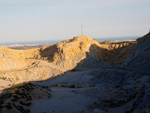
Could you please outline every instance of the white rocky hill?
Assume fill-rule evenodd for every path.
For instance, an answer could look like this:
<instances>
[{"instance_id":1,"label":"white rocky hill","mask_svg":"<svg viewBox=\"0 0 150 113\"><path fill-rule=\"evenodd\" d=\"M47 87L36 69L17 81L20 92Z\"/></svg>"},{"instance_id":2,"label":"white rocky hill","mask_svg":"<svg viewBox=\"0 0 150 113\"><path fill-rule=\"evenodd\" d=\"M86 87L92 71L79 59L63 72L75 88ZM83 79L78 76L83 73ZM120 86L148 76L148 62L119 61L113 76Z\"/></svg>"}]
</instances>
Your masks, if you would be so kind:
<instances>
[{"instance_id":1,"label":"white rocky hill","mask_svg":"<svg viewBox=\"0 0 150 113\"><path fill-rule=\"evenodd\" d=\"M102 43L99 43L87 36L81 36L46 47L40 49L22 50L13 50L5 48L0 48L3 51L0 51L1 69L0 75L3 83L7 82L4 87L1 83L2 92L0 100L0 112L5 113L13 112L16 113L86 113L149 113L150 111L150 61L150 32L148 34L140 38L136 41L120 42L112 43L107 41ZM25 84L10 86L21 82L26 82ZM37 94L39 95L37 98L36 93L37 89L42 91ZM10 62L8 66L5 63L9 61ZM21 65L22 62L25 65Z\"/></svg>"}]
</instances>

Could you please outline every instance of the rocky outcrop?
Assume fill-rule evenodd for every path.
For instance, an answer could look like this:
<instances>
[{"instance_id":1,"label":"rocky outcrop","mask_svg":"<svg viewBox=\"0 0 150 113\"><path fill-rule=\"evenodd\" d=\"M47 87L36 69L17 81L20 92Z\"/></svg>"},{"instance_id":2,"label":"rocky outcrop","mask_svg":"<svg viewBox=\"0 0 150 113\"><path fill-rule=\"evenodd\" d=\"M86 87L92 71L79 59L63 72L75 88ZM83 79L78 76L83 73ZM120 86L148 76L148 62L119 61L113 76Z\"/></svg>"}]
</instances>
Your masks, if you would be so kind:
<instances>
[{"instance_id":1,"label":"rocky outcrop","mask_svg":"<svg viewBox=\"0 0 150 113\"><path fill-rule=\"evenodd\" d=\"M91 68L98 65L103 62L112 63L122 63L124 60L128 55L134 48L135 47L132 47L133 43L131 42L106 43L100 43L87 36L79 36L73 38L69 40L63 41L53 45L51 45L47 47L24 50L17 50L9 49L5 47L0 47L0 61L1 63L0 68L1 78L13 81L25 81L42 80L50 78L61 74L69 70L71 70L78 66L83 67L89 67Z\"/></svg>"},{"instance_id":2,"label":"rocky outcrop","mask_svg":"<svg viewBox=\"0 0 150 113\"><path fill-rule=\"evenodd\" d=\"M109 43L101 43L101 44L87 36L77 36L79 37L75 37L72 39L57 43L57 44L50 46L46 48L42 48L40 51L41 55L40 58L47 60L48 60L52 63L56 64L57 65L61 68L65 70L69 70L72 69L78 65L78 63L82 64L85 62L80 62L83 60L88 61L92 63L97 63L100 61L110 61L112 62L113 57L116 57L117 55L117 54L121 53L122 57L125 53L126 55L127 56L130 51L128 51L130 49L126 49L127 51L127 55L125 52L121 51L122 48L123 50L131 45L133 45L133 42ZM120 61L121 64L124 61ZM132 47L131 51L133 49ZM90 63L89 65L91 65Z\"/></svg>"},{"instance_id":3,"label":"rocky outcrop","mask_svg":"<svg viewBox=\"0 0 150 113\"><path fill-rule=\"evenodd\" d=\"M79 36L73 38L69 40L63 41L53 45L51 45L47 47L39 48L24 50L19 50L9 49L5 47L0 47L0 61L1 63L0 68L1 78L15 82L18 81L26 81L43 80L59 75L67 71L67 70L71 70L78 66L83 67L89 67L91 68L98 65L103 62L112 63L122 63L129 53L134 49L132 42L107 43L100 43L87 36Z\"/></svg>"},{"instance_id":4,"label":"rocky outcrop","mask_svg":"<svg viewBox=\"0 0 150 113\"><path fill-rule=\"evenodd\" d=\"M87 55L89 55L93 57L91 58L98 59L103 59L103 57L104 51L106 55L107 54L109 49L109 46L107 45L104 46L100 44L95 40L94 40L87 36L78 36L80 37L75 37L72 39L61 42L58 43L49 47L42 49L41 50L41 58L48 60L52 63L56 64L57 65L61 68L65 70L73 69L81 60L86 59ZM98 48L104 49L103 50L98 50Z\"/></svg>"},{"instance_id":5,"label":"rocky outcrop","mask_svg":"<svg viewBox=\"0 0 150 113\"><path fill-rule=\"evenodd\" d=\"M13 82L15 83L29 81L41 81L32 83L52 87L57 87L52 94L56 94L57 99L60 99L67 103L72 103L72 98L69 102L67 99L70 98L70 94L81 96L86 95L86 100L89 98L93 97L96 99L92 103L88 103L89 108L86 109L91 111L89 112L95 112L97 109L97 112L118 113L138 113L149 112L150 101L150 73L149 69L150 63L150 38L149 33L143 37L136 40L138 41L116 42L106 41L102 43L96 41L87 36L79 36L72 39L68 40L46 47L40 49L20 50L14 50L3 47L1 47L0 56L0 79L7 81L12 81L7 83L11 86ZM21 101L16 108L16 103L10 103L3 104L4 97L1 101L3 105L4 109L8 107L15 108L17 111L18 106L23 106L24 107L28 104ZM13 92L11 99L16 99L14 91L18 91L18 87L12 87L8 92ZM26 97L30 96L30 87L26 91L24 84L21 91L29 93ZM60 98L60 92L68 95ZM63 88L58 92L57 88ZM52 101L51 107L54 102ZM66 88L67 86L67 90L63 90ZM72 90L71 88L77 88ZM44 95L42 92L40 95ZM79 104L81 99L79 98ZM75 101L75 96L73 98ZM36 88L40 89L39 87Z\"/></svg>"},{"instance_id":6,"label":"rocky outcrop","mask_svg":"<svg viewBox=\"0 0 150 113\"><path fill-rule=\"evenodd\" d=\"M143 37L137 39L137 46L127 58L125 62L124 63L125 67L130 70L134 70L136 72L140 72L150 74L149 66L150 64L150 33L149 33Z\"/></svg>"},{"instance_id":7,"label":"rocky outcrop","mask_svg":"<svg viewBox=\"0 0 150 113\"><path fill-rule=\"evenodd\" d=\"M41 60L40 61L36 59L39 54L39 49L35 49L21 50L17 50L9 49L5 47L0 47L0 64L1 62L0 69L0 77L1 79L8 80L12 82L19 82L29 81L42 80L47 79L53 76L59 75L59 74L63 73L63 71L58 69L53 66L52 66L47 62L45 62Z\"/></svg>"}]
</instances>

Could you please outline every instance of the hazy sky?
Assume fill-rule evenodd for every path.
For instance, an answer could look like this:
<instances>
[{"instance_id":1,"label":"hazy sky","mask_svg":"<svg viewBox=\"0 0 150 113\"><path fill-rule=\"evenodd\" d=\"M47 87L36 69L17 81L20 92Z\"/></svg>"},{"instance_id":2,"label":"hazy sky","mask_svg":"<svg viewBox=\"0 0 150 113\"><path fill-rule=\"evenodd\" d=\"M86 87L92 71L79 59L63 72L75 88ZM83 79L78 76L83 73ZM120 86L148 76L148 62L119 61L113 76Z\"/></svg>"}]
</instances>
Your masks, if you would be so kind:
<instances>
[{"instance_id":1,"label":"hazy sky","mask_svg":"<svg viewBox=\"0 0 150 113\"><path fill-rule=\"evenodd\" d=\"M84 35L87 35L93 38L114 37L138 36L141 36L148 32L150 25L150 0L0 0L0 43L6 42L27 41L50 40L58 40L67 39L71 38L75 36L81 35L81 24L83 24L84 31Z\"/></svg>"}]
</instances>

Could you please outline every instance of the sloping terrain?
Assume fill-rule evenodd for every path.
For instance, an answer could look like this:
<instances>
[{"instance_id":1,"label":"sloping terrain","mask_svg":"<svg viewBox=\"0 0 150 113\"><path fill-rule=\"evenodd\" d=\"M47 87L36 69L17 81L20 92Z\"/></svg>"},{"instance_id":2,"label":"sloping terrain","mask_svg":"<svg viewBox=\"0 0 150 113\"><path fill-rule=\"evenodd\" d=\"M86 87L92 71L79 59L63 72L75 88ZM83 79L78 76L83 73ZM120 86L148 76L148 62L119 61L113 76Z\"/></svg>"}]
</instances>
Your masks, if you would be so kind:
<instances>
[{"instance_id":1,"label":"sloping terrain","mask_svg":"<svg viewBox=\"0 0 150 113\"><path fill-rule=\"evenodd\" d=\"M105 62L105 61L113 63L120 63L124 62L122 57L126 57L130 51L133 50L133 47L129 47L129 46L133 46L132 42L118 43L112 43L106 44L108 43L101 44L87 36L78 36L80 37L75 37L72 39L57 43L58 44L51 45L47 47L44 47L40 49L38 48L26 50L17 50L9 49L5 47L0 47L0 63L1 61L0 70L0 78L1 78L14 82L18 82L38 80L43 80L56 76L65 72L73 69L76 67L83 66L90 67L96 66L100 64L100 62ZM118 56L118 53L120 53L120 56ZM131 50L129 51L128 47ZM123 50L125 51L127 52L123 52Z\"/></svg>"},{"instance_id":2,"label":"sloping terrain","mask_svg":"<svg viewBox=\"0 0 150 113\"><path fill-rule=\"evenodd\" d=\"M150 74L150 67L149 69L150 63L150 33L148 33L148 34L141 38L137 39L137 43L138 41L136 49L134 50L126 60L125 63L124 62L126 68L130 70L134 70L136 72L141 72L146 74Z\"/></svg>"},{"instance_id":3,"label":"sloping terrain","mask_svg":"<svg viewBox=\"0 0 150 113\"><path fill-rule=\"evenodd\" d=\"M149 68L150 64L149 59L150 61L150 33L140 38L135 41L127 41L114 43L110 41L107 41L100 43L94 40L87 36L80 36L52 45L38 49L24 50L14 50L1 47L0 56L1 65L0 68L0 76L3 81L10 81L4 88L9 87L14 84L21 82L30 81L34 84L41 86L45 86L51 90L52 97L48 99L37 99L33 101L33 105L30 107L31 113L52 113L50 112L57 113L108 113L150 113L150 73ZM14 102L10 102L11 105L15 104ZM5 95L5 89L4 92L2 91Z\"/></svg>"},{"instance_id":4,"label":"sloping terrain","mask_svg":"<svg viewBox=\"0 0 150 113\"><path fill-rule=\"evenodd\" d=\"M124 59L121 65L116 64L109 61L109 57L105 62L99 62L104 64L92 69L87 67L88 71L84 68L90 63L93 67L93 62L89 62L84 65L80 66L79 70L74 70L70 71L59 77L56 77L45 82L39 83L38 84L51 87L54 98L44 101L36 101L31 111L34 112L39 108L39 103L43 104L52 102L57 103L55 106L50 107L40 107L39 111L44 112L44 111L48 112L49 111L57 113L58 112L67 113L69 110L66 109L69 104L72 109L74 109L70 112L79 113L85 112L88 113L150 113L150 96L149 98L150 92L150 75L148 70L150 65L149 62L145 62L145 65L143 65L143 61L146 58L150 58L149 55L150 48L149 41L150 37L146 35L147 36L137 39L138 44L134 44L120 50L111 51L113 58L117 60L119 58L117 54L121 55ZM54 107L58 105L63 107L59 109L56 107ZM80 104L80 101L84 102L78 106L78 101ZM82 100L83 97L86 97L86 101ZM60 105L63 103L69 103L67 104ZM60 96L60 90L62 94ZM115 57L115 53L116 55L118 57ZM71 88L70 90L67 88ZM77 102L74 100L78 100Z\"/></svg>"},{"instance_id":5,"label":"sloping terrain","mask_svg":"<svg viewBox=\"0 0 150 113\"><path fill-rule=\"evenodd\" d=\"M122 54L122 57L127 57L127 56L134 48L134 43L137 43L135 42L130 42L112 43L101 43L101 44L87 36L77 36L79 37L75 37L72 39L57 43L57 44L50 46L46 48L42 48L40 51L41 55L40 57L53 63L61 68L65 70L69 70L72 69L78 65L78 63L82 63L81 61L84 60L89 62L89 66L91 61L91 63L99 61L98 62L98 63L102 61L114 62L113 56L114 57L121 61L119 62L122 63L123 61L121 57ZM118 53L120 53L120 56L117 56ZM124 52L123 51L123 50L127 52L126 53ZM84 63L86 62L82 62Z\"/></svg>"},{"instance_id":6,"label":"sloping terrain","mask_svg":"<svg viewBox=\"0 0 150 113\"><path fill-rule=\"evenodd\" d=\"M23 50L17 50L11 49L4 47L0 47L0 58L18 58L27 59L31 58L31 59L35 57L38 53L39 55L39 49L35 49Z\"/></svg>"},{"instance_id":7,"label":"sloping terrain","mask_svg":"<svg viewBox=\"0 0 150 113\"><path fill-rule=\"evenodd\" d=\"M14 85L12 88L6 89L6 93L3 93L0 98L0 112L9 113L11 112L16 113L30 113L30 110L29 109L32 104L33 100L36 99L47 99L51 97L51 95L49 91L51 91L48 88L39 86L29 83L24 84L22 83L23 84Z\"/></svg>"}]
</instances>

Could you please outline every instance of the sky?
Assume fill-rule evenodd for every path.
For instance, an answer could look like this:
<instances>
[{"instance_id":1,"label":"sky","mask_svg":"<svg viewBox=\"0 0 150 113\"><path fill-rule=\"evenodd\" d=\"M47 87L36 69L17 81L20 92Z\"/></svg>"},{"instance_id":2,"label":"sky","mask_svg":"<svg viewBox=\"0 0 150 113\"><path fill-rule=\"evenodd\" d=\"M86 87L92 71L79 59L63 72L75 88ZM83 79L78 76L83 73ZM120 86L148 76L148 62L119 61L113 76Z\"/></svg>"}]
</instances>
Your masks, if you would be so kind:
<instances>
[{"instance_id":1,"label":"sky","mask_svg":"<svg viewBox=\"0 0 150 113\"><path fill-rule=\"evenodd\" d=\"M137 37L145 35L149 31L150 25L150 0L0 0L0 43L11 42L37 41L44 40L63 40L72 38L72 37L81 35L81 23L83 26L83 34L89 36L93 38L118 37L128 37L137 36Z\"/></svg>"}]
</instances>

